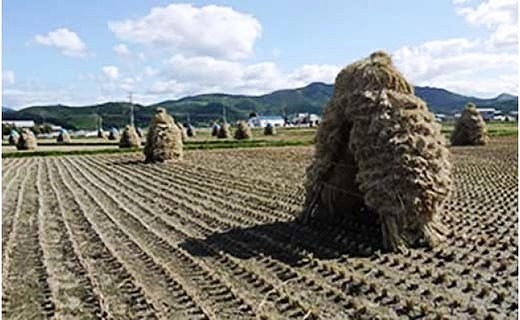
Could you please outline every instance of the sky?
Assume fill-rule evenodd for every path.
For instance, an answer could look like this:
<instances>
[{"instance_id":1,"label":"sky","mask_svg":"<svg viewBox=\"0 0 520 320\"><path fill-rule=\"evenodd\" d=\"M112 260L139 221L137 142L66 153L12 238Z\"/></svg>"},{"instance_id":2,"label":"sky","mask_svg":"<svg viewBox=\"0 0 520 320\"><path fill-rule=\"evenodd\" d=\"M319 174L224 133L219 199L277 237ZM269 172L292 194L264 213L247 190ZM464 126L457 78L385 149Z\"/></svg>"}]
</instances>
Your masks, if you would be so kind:
<instances>
[{"instance_id":1,"label":"sky","mask_svg":"<svg viewBox=\"0 0 520 320\"><path fill-rule=\"evenodd\" d=\"M78 106L110 101L125 101L131 91L134 103L148 104L203 93L264 94L275 90L301 87L316 81L331 83L341 68L379 49L389 53L398 69L415 85L439 87L462 94L486 98L505 92L518 95L518 0L438 0L434 1L392 0L345 1L341 0L229 1L97 0L72 1L60 0L4 0L2 11L2 105L16 109L34 105L61 104Z\"/></svg>"}]
</instances>

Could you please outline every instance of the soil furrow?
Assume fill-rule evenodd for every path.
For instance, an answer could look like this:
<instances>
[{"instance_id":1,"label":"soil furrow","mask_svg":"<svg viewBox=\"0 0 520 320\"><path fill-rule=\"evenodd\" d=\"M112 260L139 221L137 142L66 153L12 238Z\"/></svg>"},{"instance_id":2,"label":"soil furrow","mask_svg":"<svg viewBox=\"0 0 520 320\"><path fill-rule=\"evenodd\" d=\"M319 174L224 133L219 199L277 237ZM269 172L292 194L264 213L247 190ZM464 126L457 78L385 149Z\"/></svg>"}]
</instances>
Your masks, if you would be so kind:
<instances>
[{"instance_id":1,"label":"soil furrow","mask_svg":"<svg viewBox=\"0 0 520 320\"><path fill-rule=\"evenodd\" d=\"M91 199L91 203L95 203L104 214L104 218L99 215L98 219L103 219L103 225L108 226L111 222L114 226L104 234L113 233L126 241L120 245L133 245L133 250L140 250L141 257L145 263L149 262L151 275L165 264L167 271L173 273L179 281L189 278L194 282L188 287L189 282L182 281L183 286L188 289L192 297L200 297L197 302L209 317L216 318L217 311L224 317L248 317L248 310L252 309L246 305L242 308L236 307L245 303L235 297L231 291L221 283L206 269L186 257L182 257L178 252L166 251L161 246L157 238L153 238L154 233L145 226L129 211L123 205L112 198L102 189L92 189L86 186L92 184L94 188L100 188L80 170L76 170L81 177L70 175L71 179L80 186ZM215 294L212 290L199 290L205 287L209 288L217 286L224 289L224 293ZM178 264L171 260L172 253L176 255L184 264ZM116 220L113 215L119 215L125 217ZM149 232L149 237L145 239L143 234ZM98 197L104 197L105 201L100 201ZM224 300L220 301L221 296L227 296ZM148 257L142 247L148 252ZM157 264L155 261L163 264ZM83 180L82 184L79 179Z\"/></svg>"},{"instance_id":2,"label":"soil furrow","mask_svg":"<svg viewBox=\"0 0 520 320\"><path fill-rule=\"evenodd\" d=\"M379 267L375 264L369 262L368 264L372 264L372 267L378 269L383 269L376 274L383 273L389 282L405 289L408 288L413 288L417 286L416 282L421 280L417 274L415 281L408 281L408 279L403 280L401 276L403 270L403 266L412 270L411 267L417 267L406 262L394 270L390 267L382 266L384 267ZM272 239L267 238L263 235L257 239L252 239L249 243L256 243L261 242L265 243L267 241L273 245L273 248L269 248L274 252L281 250L276 248L278 243L282 243L295 242L288 239L280 238L279 234L283 234L283 231L277 235L271 235ZM453 296L453 294L446 293L449 288L445 288L441 286L442 287L436 287L432 294L438 296L445 295L448 297ZM299 239L306 238L310 239L307 242L316 244L321 242L315 240L321 237L311 236L309 237L299 237ZM448 298L444 300L444 303L440 304L447 306L451 304L453 299ZM315 252L325 252L327 248L321 247L315 247ZM467 307L467 303L464 302L460 303L459 311ZM418 295L426 304L429 298L428 296L424 297ZM304 230L296 230L297 232L290 234L305 234ZM337 230L331 230L331 232L325 232L328 234L338 234ZM153 181L147 181L147 185L153 185ZM409 296L408 300L409 299L415 299L414 296ZM374 281L381 281L381 279L374 279ZM129 183L135 185L133 181ZM177 196L180 193L176 192ZM392 276L391 279L387 277ZM143 193L149 192L148 190ZM270 251L264 249L264 251ZM337 252L335 255L338 256ZM285 232L287 235L287 230Z\"/></svg>"},{"instance_id":3,"label":"soil furrow","mask_svg":"<svg viewBox=\"0 0 520 320\"><path fill-rule=\"evenodd\" d=\"M55 160L55 166L57 170L57 177L62 189L59 195L63 202L65 207L70 209L65 212L65 220L80 252L86 262L87 268L92 278L94 286L99 288L102 308L105 312L102 318L119 319L157 319L154 309L146 299L141 289L137 284L135 279L115 256L114 251L109 249L103 240L94 228L92 223L88 218L91 213L84 203L79 200L77 188L72 187L70 180L65 178L61 164Z\"/></svg>"},{"instance_id":4,"label":"soil furrow","mask_svg":"<svg viewBox=\"0 0 520 320\"><path fill-rule=\"evenodd\" d=\"M3 306L2 311L4 319L44 319L53 318L55 313L55 307L51 297L51 292L49 288L47 271L44 262L43 253L39 240L37 214L40 209L38 200L40 196L36 187L37 179L41 169L41 161L36 161L27 173L26 188L20 190L20 208L15 217L13 229L11 233L4 260L3 277Z\"/></svg>"},{"instance_id":5,"label":"soil furrow","mask_svg":"<svg viewBox=\"0 0 520 320\"><path fill-rule=\"evenodd\" d=\"M272 287L282 287L286 290L292 291L296 296L300 292L305 292L305 287L293 288L290 287L298 283L287 285L286 281L293 277L286 278L288 274L294 273L285 266L281 266L279 262L274 262L279 270L274 272L272 269L273 260L267 262L265 258L262 260L264 267L253 265L252 266L256 272L260 272L267 265L267 270L263 270L263 276L266 277L271 278L268 283ZM338 302L344 301L344 304L347 309L351 309L349 299L343 296L339 291L329 287L329 291L333 292L333 294L323 290L322 286L319 287L325 292L320 293L327 296L322 298L326 300L330 299L334 299ZM254 252L244 244L229 241L232 247L240 248L239 251L252 254L257 252ZM216 255L223 249L227 251L229 247L221 247L213 246L209 251ZM316 300L321 296L318 292L313 292L311 296L313 297L316 308L320 305ZM122 184L131 185L135 187L140 183L137 181L130 181L132 182L120 183ZM299 282L301 285L308 279L302 276ZM172 232L175 224L170 224L169 230ZM156 208L157 211L167 210L167 208ZM144 196L150 190L147 190L140 193ZM127 198L135 198L135 195L126 195ZM187 221L183 221L177 224L180 225L185 225ZM305 293L299 298L305 301ZM212 233L206 229L204 234ZM161 222L160 221L159 226L165 222ZM197 227L190 227L191 230ZM200 247L197 251L201 251ZM258 274L254 277L258 278ZM261 276L258 280L262 280ZM190 214L194 212L191 210ZM315 310L318 312L319 308ZM272 275L275 275L274 279ZM356 305L355 303L351 305Z\"/></svg>"},{"instance_id":6,"label":"soil furrow","mask_svg":"<svg viewBox=\"0 0 520 320\"><path fill-rule=\"evenodd\" d=\"M37 185L40 195L39 199L40 205L38 214L39 228L39 234L49 278L49 284L56 308L55 313L57 319L101 319L101 309L98 295L94 292L92 284L83 265L74 251L72 243L60 213L63 209L57 199L56 194L59 192L51 179L48 161L44 162L44 168L38 178Z\"/></svg>"}]
</instances>

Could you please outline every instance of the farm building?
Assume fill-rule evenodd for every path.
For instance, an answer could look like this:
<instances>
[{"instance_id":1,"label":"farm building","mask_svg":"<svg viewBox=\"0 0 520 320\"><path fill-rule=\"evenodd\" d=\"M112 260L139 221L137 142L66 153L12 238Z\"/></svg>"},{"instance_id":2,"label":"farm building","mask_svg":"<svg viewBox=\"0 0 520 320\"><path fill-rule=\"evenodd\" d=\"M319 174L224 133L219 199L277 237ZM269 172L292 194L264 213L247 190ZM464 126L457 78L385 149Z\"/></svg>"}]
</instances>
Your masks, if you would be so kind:
<instances>
[{"instance_id":1,"label":"farm building","mask_svg":"<svg viewBox=\"0 0 520 320\"><path fill-rule=\"evenodd\" d=\"M296 124L301 124L316 123L321 121L321 117L315 114L309 113L298 113L291 117L291 123Z\"/></svg>"},{"instance_id":2,"label":"farm building","mask_svg":"<svg viewBox=\"0 0 520 320\"><path fill-rule=\"evenodd\" d=\"M445 114L440 113L436 113L435 116L436 121L441 122L447 121L446 120L447 118Z\"/></svg>"},{"instance_id":3,"label":"farm building","mask_svg":"<svg viewBox=\"0 0 520 320\"><path fill-rule=\"evenodd\" d=\"M506 116L501 111L494 108L477 108L477 110L485 121L493 121L491 120L500 121L504 121L506 120ZM454 116L455 120L456 119L460 118L461 114L462 113L458 113L454 114Z\"/></svg>"},{"instance_id":4,"label":"farm building","mask_svg":"<svg viewBox=\"0 0 520 320\"><path fill-rule=\"evenodd\" d=\"M262 127L262 128L267 126L267 124L271 124L273 127L277 127L282 126L286 123L283 117L279 116L254 116L256 117L251 117L248 121L248 125L251 127Z\"/></svg>"},{"instance_id":5,"label":"farm building","mask_svg":"<svg viewBox=\"0 0 520 320\"><path fill-rule=\"evenodd\" d=\"M494 108L477 108L482 117L485 121L495 120L502 121L506 119L501 111Z\"/></svg>"}]
</instances>

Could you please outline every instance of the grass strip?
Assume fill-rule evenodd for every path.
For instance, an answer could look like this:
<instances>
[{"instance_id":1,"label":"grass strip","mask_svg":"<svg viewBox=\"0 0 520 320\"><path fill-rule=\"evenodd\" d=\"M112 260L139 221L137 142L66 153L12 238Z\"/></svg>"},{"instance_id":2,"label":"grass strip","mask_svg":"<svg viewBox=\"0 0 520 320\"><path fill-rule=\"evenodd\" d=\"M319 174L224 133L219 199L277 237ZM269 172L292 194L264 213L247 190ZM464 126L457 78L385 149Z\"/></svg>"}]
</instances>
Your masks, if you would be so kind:
<instances>
[{"instance_id":1,"label":"grass strip","mask_svg":"<svg viewBox=\"0 0 520 320\"><path fill-rule=\"evenodd\" d=\"M189 142L185 144L184 149L187 150L199 150L222 149L247 148L264 147L300 146L311 145L313 141L301 141L279 140L248 140L244 141L217 141L195 142ZM113 149L85 150L59 150L15 152L2 153L2 158L16 158L42 156L53 156L76 155L112 154L117 153L125 153L140 152L142 148L127 148L125 149L115 148Z\"/></svg>"}]
</instances>

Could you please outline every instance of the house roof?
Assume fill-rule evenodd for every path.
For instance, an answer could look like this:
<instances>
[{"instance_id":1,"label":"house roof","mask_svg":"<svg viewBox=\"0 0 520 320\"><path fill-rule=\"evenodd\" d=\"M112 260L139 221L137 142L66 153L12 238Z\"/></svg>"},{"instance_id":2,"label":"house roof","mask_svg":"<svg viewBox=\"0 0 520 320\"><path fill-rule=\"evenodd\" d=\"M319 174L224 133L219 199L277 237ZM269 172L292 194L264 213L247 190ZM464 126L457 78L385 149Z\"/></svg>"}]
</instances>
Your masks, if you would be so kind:
<instances>
[{"instance_id":1,"label":"house roof","mask_svg":"<svg viewBox=\"0 0 520 320\"><path fill-rule=\"evenodd\" d=\"M250 119L265 120L284 120L283 117L279 116L258 116Z\"/></svg>"}]
</instances>

